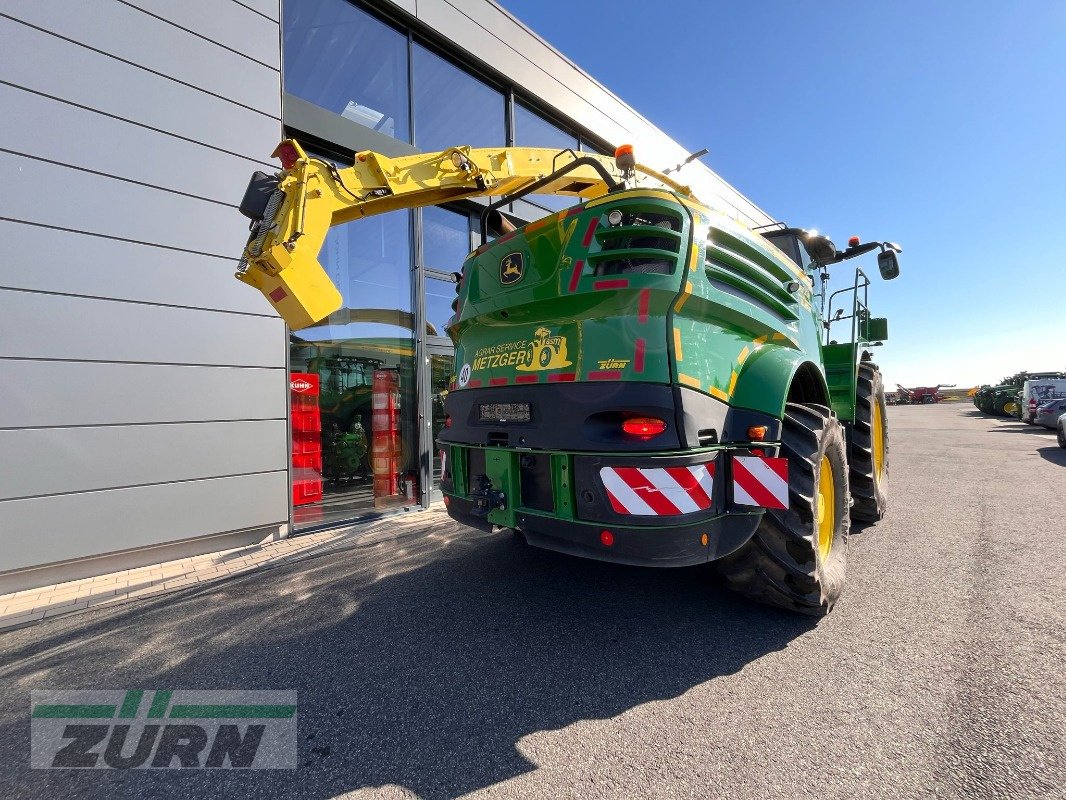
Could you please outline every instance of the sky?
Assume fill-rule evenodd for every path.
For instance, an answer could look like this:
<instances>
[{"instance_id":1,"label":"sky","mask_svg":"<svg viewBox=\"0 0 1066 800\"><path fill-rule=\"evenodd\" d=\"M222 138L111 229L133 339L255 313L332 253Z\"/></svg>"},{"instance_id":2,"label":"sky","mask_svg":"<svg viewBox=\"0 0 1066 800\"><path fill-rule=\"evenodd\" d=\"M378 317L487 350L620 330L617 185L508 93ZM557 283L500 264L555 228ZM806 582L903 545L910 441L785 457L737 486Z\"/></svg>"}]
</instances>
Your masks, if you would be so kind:
<instances>
[{"instance_id":1,"label":"sky","mask_svg":"<svg viewBox=\"0 0 1066 800\"><path fill-rule=\"evenodd\" d=\"M901 277L889 283L879 279L874 255L857 260L874 279L870 295L872 315L889 317L890 339L875 352L888 386L993 383L1014 372L1066 369L1066 79L1066 1L1046 0L1009 3L980 0L894 0L890 2L713 2L709 0L616 0L585 3L580 14L562 0L498 0L509 11L690 152L708 147L703 162L777 219L828 234L842 250L851 235L901 244ZM852 261L835 267L834 288L852 277Z\"/></svg>"}]
</instances>

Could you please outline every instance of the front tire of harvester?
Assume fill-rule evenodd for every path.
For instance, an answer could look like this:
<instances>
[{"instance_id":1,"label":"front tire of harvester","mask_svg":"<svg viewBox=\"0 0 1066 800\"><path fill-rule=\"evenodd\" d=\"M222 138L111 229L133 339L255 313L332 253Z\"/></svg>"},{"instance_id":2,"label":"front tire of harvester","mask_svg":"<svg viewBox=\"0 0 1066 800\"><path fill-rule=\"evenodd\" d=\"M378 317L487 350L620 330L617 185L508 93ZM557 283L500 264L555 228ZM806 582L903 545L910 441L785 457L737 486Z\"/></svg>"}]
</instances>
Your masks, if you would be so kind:
<instances>
[{"instance_id":1,"label":"front tire of harvester","mask_svg":"<svg viewBox=\"0 0 1066 800\"><path fill-rule=\"evenodd\" d=\"M881 374L878 366L870 362L862 362L859 367L856 396L856 412L854 424L848 427L850 486L852 500L851 517L854 521L876 522L882 519L887 509L887 490L889 466L889 445L885 396Z\"/></svg>"},{"instance_id":2,"label":"front tire of harvester","mask_svg":"<svg viewBox=\"0 0 1066 800\"><path fill-rule=\"evenodd\" d=\"M766 510L752 538L738 550L715 563L729 588L752 600L814 616L823 616L832 610L844 587L846 573L848 533L850 529L848 475L844 432L839 422L825 407L789 403L786 408L783 430L781 455L788 459L790 508L786 510Z\"/></svg>"}]
</instances>

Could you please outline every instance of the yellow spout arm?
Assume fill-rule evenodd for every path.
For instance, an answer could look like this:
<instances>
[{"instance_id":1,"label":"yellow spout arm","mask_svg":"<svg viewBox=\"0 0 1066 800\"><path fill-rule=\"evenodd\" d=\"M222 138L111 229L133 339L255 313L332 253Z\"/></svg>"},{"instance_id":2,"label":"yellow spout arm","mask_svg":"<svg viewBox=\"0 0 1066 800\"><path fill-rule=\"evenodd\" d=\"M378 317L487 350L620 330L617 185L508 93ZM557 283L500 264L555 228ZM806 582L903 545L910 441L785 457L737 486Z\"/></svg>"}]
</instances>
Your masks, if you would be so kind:
<instances>
[{"instance_id":1,"label":"yellow spout arm","mask_svg":"<svg viewBox=\"0 0 1066 800\"><path fill-rule=\"evenodd\" d=\"M353 167L340 169L325 161L308 156L296 141L286 139L275 152L286 166L261 220L254 227L235 277L259 289L293 330L310 327L341 307L341 296L317 258L331 226L394 210L436 205L465 198L506 195L531 186L577 158L598 160L613 181L609 182L594 165L585 162L538 187L533 192L589 199L601 196L623 179L612 159L594 154L539 148L483 148L455 147L436 153L392 158L368 151L357 153ZM686 195L692 192L655 172L639 166L640 170Z\"/></svg>"}]
</instances>

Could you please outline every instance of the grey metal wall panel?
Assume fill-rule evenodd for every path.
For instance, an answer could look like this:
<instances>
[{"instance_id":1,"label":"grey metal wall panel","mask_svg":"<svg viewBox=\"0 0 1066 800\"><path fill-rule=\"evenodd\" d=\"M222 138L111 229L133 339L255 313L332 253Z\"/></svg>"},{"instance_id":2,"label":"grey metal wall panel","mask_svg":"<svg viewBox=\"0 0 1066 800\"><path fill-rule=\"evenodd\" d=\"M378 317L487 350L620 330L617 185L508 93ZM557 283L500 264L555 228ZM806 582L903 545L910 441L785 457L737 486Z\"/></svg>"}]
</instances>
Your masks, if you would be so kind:
<instances>
[{"instance_id":1,"label":"grey metal wall panel","mask_svg":"<svg viewBox=\"0 0 1066 800\"><path fill-rule=\"evenodd\" d=\"M247 230L241 223L236 207L169 192L0 151L0 175L5 189L0 194L0 217L83 231L226 257L238 257L246 244Z\"/></svg>"},{"instance_id":2,"label":"grey metal wall panel","mask_svg":"<svg viewBox=\"0 0 1066 800\"><path fill-rule=\"evenodd\" d=\"M190 424L47 428L0 431L0 500L190 480L288 469L285 420L265 420Z\"/></svg>"},{"instance_id":3,"label":"grey metal wall panel","mask_svg":"<svg viewBox=\"0 0 1066 800\"><path fill-rule=\"evenodd\" d=\"M164 423L209 420L284 419L287 413L288 380L285 369L149 365L27 360L0 360L0 428Z\"/></svg>"},{"instance_id":4,"label":"grey metal wall panel","mask_svg":"<svg viewBox=\"0 0 1066 800\"><path fill-rule=\"evenodd\" d=\"M143 67L222 96L228 99L280 118L280 94L272 85L276 82L277 71L128 5L112 0L82 0L72 3L56 3L37 0L6 0L3 12L18 19Z\"/></svg>"},{"instance_id":5,"label":"grey metal wall panel","mask_svg":"<svg viewBox=\"0 0 1066 800\"><path fill-rule=\"evenodd\" d=\"M412 16L417 16L417 5L416 0L384 0L389 4L396 6Z\"/></svg>"},{"instance_id":6,"label":"grey metal wall panel","mask_svg":"<svg viewBox=\"0 0 1066 800\"><path fill-rule=\"evenodd\" d=\"M4 533L0 556L0 572L122 549L130 549L230 530L283 523L287 518L287 476L285 472L269 473L19 500L0 501L0 530Z\"/></svg>"},{"instance_id":7,"label":"grey metal wall panel","mask_svg":"<svg viewBox=\"0 0 1066 800\"><path fill-rule=\"evenodd\" d=\"M176 25L276 68L280 68L280 57L278 45L278 24L245 6L230 0L145 0L125 0L131 4L169 21Z\"/></svg>"},{"instance_id":8,"label":"grey metal wall panel","mask_svg":"<svg viewBox=\"0 0 1066 800\"><path fill-rule=\"evenodd\" d=\"M271 19L276 21L280 19L280 0L233 0L246 6Z\"/></svg>"},{"instance_id":9,"label":"grey metal wall panel","mask_svg":"<svg viewBox=\"0 0 1066 800\"><path fill-rule=\"evenodd\" d=\"M0 290L0 358L92 360L119 362L268 367L283 367L287 338L284 324L277 318L69 296L7 290Z\"/></svg>"},{"instance_id":10,"label":"grey metal wall panel","mask_svg":"<svg viewBox=\"0 0 1066 800\"><path fill-rule=\"evenodd\" d=\"M3 55L3 81L162 130L238 154L264 154L267 159L280 138L281 128L278 120L125 63L6 18L0 18L0 51ZM268 23L263 17L243 8L242 13ZM273 43L277 47L276 24ZM276 77L278 88L280 94L280 77Z\"/></svg>"},{"instance_id":11,"label":"grey metal wall panel","mask_svg":"<svg viewBox=\"0 0 1066 800\"><path fill-rule=\"evenodd\" d=\"M238 259L212 257L112 239L0 220L0 239L4 244L4 254L0 261L0 288L12 288L160 303L258 314L276 318L275 312L260 294L233 278ZM240 217L233 211L233 223L240 228Z\"/></svg>"},{"instance_id":12,"label":"grey metal wall panel","mask_svg":"<svg viewBox=\"0 0 1066 800\"><path fill-rule=\"evenodd\" d=\"M249 177L253 171L266 169L265 164L161 133L24 90L0 84L0 106L5 112L4 148L57 162L100 172L233 205L239 203ZM240 228L242 218L234 212L231 223Z\"/></svg>"}]
</instances>

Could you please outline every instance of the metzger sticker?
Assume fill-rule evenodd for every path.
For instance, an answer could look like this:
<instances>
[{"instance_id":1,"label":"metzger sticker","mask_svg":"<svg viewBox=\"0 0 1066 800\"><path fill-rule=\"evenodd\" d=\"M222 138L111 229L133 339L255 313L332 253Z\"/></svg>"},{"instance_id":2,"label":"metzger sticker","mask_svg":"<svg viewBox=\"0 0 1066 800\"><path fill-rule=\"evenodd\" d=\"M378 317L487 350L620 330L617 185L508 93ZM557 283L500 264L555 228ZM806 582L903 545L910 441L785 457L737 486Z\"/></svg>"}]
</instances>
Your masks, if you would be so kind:
<instances>
[{"instance_id":1,"label":"metzger sticker","mask_svg":"<svg viewBox=\"0 0 1066 800\"><path fill-rule=\"evenodd\" d=\"M458 385L461 387L465 387L469 382L471 374L471 367L469 363L462 365L458 378Z\"/></svg>"}]
</instances>

